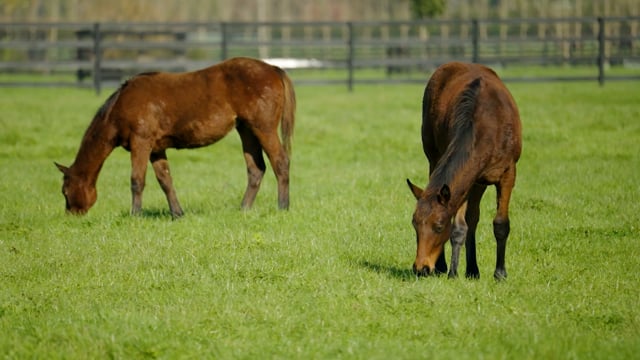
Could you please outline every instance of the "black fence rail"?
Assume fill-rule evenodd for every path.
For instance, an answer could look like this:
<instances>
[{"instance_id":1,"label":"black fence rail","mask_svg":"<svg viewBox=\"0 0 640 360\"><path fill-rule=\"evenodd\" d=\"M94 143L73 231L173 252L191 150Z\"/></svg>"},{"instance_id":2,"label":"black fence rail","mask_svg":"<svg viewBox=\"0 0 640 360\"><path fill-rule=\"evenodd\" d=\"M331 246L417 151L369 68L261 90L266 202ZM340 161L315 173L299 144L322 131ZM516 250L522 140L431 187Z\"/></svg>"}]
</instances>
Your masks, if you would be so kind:
<instances>
[{"instance_id":1,"label":"black fence rail","mask_svg":"<svg viewBox=\"0 0 640 360\"><path fill-rule=\"evenodd\" d=\"M227 58L237 56L249 56L264 59L289 70L297 83L345 83L351 90L356 83L389 82L424 82L429 72L438 65L453 60L485 63L506 71L506 81L599 81L640 79L640 16L601 18L447 20L379 22L299 22L251 23L229 22L201 23L0 23L0 86L71 86L92 87L98 92L106 85L117 83L136 73L148 71L189 71L205 67ZM544 67L550 70L528 75L527 68Z\"/></svg>"}]
</instances>

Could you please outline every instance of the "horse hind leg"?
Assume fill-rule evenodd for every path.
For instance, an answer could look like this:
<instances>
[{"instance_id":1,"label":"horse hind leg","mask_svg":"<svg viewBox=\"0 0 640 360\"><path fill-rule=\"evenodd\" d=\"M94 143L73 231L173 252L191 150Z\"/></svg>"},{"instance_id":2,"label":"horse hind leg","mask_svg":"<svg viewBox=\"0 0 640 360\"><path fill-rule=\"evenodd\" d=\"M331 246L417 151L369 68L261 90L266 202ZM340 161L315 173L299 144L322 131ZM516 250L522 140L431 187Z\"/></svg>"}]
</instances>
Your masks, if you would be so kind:
<instances>
[{"instance_id":1,"label":"horse hind leg","mask_svg":"<svg viewBox=\"0 0 640 360\"><path fill-rule=\"evenodd\" d=\"M450 238L452 247L451 264L448 276L450 278L455 278L458 276L457 271L461 247L465 240L467 232L468 227L465 220L465 216L467 205L466 201L458 210L455 217L453 226Z\"/></svg>"},{"instance_id":2,"label":"horse hind leg","mask_svg":"<svg viewBox=\"0 0 640 360\"><path fill-rule=\"evenodd\" d=\"M289 209L289 156L281 143L276 130L267 134L261 133L257 134L261 144L269 159L278 183L278 205L280 209L285 210Z\"/></svg>"},{"instance_id":3,"label":"horse hind leg","mask_svg":"<svg viewBox=\"0 0 640 360\"><path fill-rule=\"evenodd\" d=\"M253 204L257 193L260 187L261 181L266 170L266 164L265 164L262 152L262 147L258 139L244 122L238 121L237 130L241 138L242 145L244 156L247 166L247 171L248 181L244 196L241 205L242 209L250 209Z\"/></svg>"},{"instance_id":4,"label":"horse hind leg","mask_svg":"<svg viewBox=\"0 0 640 360\"><path fill-rule=\"evenodd\" d=\"M265 147L268 156L278 182L278 203L279 209L285 210L289 210L289 157L280 142L276 134Z\"/></svg>"},{"instance_id":5,"label":"horse hind leg","mask_svg":"<svg viewBox=\"0 0 640 360\"><path fill-rule=\"evenodd\" d=\"M150 160L152 164L156 177L167 199L171 214L174 219L178 218L184 215L184 213L178 201L175 189L173 185L168 162L164 149L163 151L151 154Z\"/></svg>"}]
</instances>

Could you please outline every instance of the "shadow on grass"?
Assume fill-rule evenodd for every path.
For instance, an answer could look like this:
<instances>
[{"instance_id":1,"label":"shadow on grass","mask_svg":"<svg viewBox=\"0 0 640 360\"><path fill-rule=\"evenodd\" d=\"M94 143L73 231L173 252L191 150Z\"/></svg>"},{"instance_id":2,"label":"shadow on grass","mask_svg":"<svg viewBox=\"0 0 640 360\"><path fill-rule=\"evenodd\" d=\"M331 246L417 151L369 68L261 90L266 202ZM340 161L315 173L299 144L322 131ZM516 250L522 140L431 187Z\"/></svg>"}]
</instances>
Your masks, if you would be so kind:
<instances>
[{"instance_id":1,"label":"shadow on grass","mask_svg":"<svg viewBox=\"0 0 640 360\"><path fill-rule=\"evenodd\" d=\"M140 214L133 215L128 211L122 211L120 215L123 218L133 218L140 217L138 218L158 219L162 219L173 220L172 215L168 209L153 208L149 209L142 209ZM186 211L183 217L191 214L197 214L199 211L192 211L188 213ZM179 220L179 218L174 220Z\"/></svg>"},{"instance_id":2,"label":"shadow on grass","mask_svg":"<svg viewBox=\"0 0 640 360\"><path fill-rule=\"evenodd\" d=\"M241 210L239 206L231 205L225 205L218 208L212 208L205 206L200 206L199 204L195 204L187 208L183 208L184 213L182 217L175 219L173 219L170 210L166 207L156 207L142 208L141 213L137 215L131 215L130 210L123 210L119 213L121 218L133 218L137 217L141 218L156 219L180 220L180 219L191 216L209 216L213 218L215 217L218 211L233 212L240 214L253 212L257 214L257 211L251 210L245 211Z\"/></svg>"},{"instance_id":3,"label":"shadow on grass","mask_svg":"<svg viewBox=\"0 0 640 360\"><path fill-rule=\"evenodd\" d=\"M368 261L360 261L359 263L362 267L378 274L384 275L390 278L405 281L415 280L416 276L410 268L400 268L396 266L391 266L380 264L373 263Z\"/></svg>"}]
</instances>

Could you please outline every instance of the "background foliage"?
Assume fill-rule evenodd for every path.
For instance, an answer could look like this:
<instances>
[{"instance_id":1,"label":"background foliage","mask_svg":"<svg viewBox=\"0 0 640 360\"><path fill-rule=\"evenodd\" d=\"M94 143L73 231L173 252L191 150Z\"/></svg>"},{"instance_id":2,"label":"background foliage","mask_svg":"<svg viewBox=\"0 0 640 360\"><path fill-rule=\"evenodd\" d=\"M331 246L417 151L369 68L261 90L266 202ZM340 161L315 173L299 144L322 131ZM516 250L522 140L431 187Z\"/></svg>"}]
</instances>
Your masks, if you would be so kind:
<instances>
[{"instance_id":1,"label":"background foliage","mask_svg":"<svg viewBox=\"0 0 640 360\"><path fill-rule=\"evenodd\" d=\"M496 0L354 0L347 1L339 0L316 1L312 0L152 0L0 0L0 21L132 21L174 22L197 21L316 21L385 20L409 20L414 15L421 18L439 15L444 18L528 17L623 16L640 15L640 3L635 0L541 0L537 1L521 0L502 1Z\"/></svg>"}]
</instances>

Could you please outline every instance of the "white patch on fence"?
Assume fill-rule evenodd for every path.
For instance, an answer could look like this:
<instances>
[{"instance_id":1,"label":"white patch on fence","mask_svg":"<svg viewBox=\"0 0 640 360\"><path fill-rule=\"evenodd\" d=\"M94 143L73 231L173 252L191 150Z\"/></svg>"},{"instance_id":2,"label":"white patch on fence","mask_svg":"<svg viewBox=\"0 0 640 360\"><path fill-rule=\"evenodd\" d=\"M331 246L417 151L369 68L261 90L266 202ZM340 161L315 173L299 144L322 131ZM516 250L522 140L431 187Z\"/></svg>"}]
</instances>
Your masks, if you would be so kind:
<instances>
[{"instance_id":1,"label":"white patch on fence","mask_svg":"<svg viewBox=\"0 0 640 360\"><path fill-rule=\"evenodd\" d=\"M284 69L309 68L320 68L324 66L322 62L316 59L307 59L285 58L266 58L262 60L272 65L274 65Z\"/></svg>"}]
</instances>

